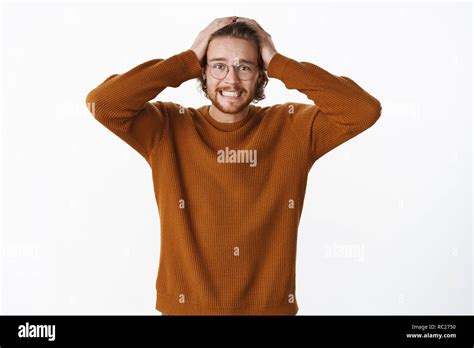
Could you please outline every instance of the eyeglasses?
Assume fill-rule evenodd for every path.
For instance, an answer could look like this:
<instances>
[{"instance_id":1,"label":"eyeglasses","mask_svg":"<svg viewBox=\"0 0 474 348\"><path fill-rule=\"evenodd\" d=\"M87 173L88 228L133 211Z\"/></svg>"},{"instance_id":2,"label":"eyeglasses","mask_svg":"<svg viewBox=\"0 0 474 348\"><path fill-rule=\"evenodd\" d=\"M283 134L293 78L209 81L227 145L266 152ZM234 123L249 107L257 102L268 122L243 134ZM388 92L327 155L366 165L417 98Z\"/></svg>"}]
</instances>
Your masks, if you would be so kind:
<instances>
[{"instance_id":1,"label":"eyeglasses","mask_svg":"<svg viewBox=\"0 0 474 348\"><path fill-rule=\"evenodd\" d=\"M240 80L248 80L252 78L254 74L257 69L247 65L243 64L236 65L232 65L237 75ZM213 77L220 80L225 78L229 71L229 66L223 63L215 63L206 65L210 68L210 72Z\"/></svg>"}]
</instances>

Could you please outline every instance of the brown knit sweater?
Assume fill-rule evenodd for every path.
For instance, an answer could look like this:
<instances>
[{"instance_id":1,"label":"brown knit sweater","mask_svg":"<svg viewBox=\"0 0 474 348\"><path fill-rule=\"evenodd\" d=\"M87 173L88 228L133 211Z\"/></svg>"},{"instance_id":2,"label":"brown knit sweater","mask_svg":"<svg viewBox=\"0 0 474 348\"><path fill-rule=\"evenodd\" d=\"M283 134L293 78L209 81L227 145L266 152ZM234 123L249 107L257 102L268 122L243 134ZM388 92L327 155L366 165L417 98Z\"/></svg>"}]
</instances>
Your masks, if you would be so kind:
<instances>
[{"instance_id":1,"label":"brown knit sweater","mask_svg":"<svg viewBox=\"0 0 474 348\"><path fill-rule=\"evenodd\" d=\"M198 58L191 49L165 59L156 59L145 62L124 73L111 75L88 94L86 100L89 109L97 120L139 152L150 165L161 224L161 247L156 289L156 309L171 315L293 315L297 313L295 278L297 231L302 210L308 173L314 162L326 153L372 126L381 115L380 102L347 77L334 75L311 63L299 62L277 53L268 66L268 77L280 79L288 89L296 89L305 94L315 104L287 103L264 107L251 104L249 115L236 123L221 123L210 117L208 104L197 108L182 106L172 102L152 101L165 87L177 87L187 80L199 77L201 68Z\"/></svg>"}]
</instances>

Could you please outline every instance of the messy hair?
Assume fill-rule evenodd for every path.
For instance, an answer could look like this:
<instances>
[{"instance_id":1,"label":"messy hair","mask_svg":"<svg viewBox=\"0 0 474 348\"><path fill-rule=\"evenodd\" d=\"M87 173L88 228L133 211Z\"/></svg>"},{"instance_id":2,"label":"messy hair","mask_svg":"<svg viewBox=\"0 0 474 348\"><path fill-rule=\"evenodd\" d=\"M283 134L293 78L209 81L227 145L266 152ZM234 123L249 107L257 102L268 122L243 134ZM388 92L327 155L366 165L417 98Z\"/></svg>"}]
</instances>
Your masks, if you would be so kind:
<instances>
[{"instance_id":1,"label":"messy hair","mask_svg":"<svg viewBox=\"0 0 474 348\"><path fill-rule=\"evenodd\" d=\"M208 43L210 43L214 38L221 37L230 37L243 39L254 42L257 48L258 56L258 63L257 63L259 74L259 81L256 87L256 90L253 102L257 103L259 101L265 99L264 89L268 82L268 77L264 69L264 64L260 48L260 39L256 30L246 23L244 22L234 22L223 27L212 34L210 36ZM204 93L207 98L209 98L206 83L201 74L198 79L200 84L200 88ZM205 69L207 65L207 52L201 62L201 68Z\"/></svg>"}]
</instances>

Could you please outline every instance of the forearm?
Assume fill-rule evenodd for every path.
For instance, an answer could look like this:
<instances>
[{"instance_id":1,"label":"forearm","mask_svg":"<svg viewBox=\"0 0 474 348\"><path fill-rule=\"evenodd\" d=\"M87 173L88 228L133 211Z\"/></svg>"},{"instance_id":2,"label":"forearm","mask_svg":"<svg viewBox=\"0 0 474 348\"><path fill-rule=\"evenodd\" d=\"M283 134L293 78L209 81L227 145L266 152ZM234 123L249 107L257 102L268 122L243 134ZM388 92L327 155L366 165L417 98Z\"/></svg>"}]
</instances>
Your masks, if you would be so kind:
<instances>
[{"instance_id":1,"label":"forearm","mask_svg":"<svg viewBox=\"0 0 474 348\"><path fill-rule=\"evenodd\" d=\"M188 80L199 76L200 70L199 62L193 51L187 50L171 57L167 59L156 59L145 62L122 74L116 74L111 76L87 94L86 102L91 109L93 103L95 118L103 117L112 118L126 118L134 115L144 108L146 103L156 97L161 91L167 87L177 87Z\"/></svg>"},{"instance_id":2,"label":"forearm","mask_svg":"<svg viewBox=\"0 0 474 348\"><path fill-rule=\"evenodd\" d=\"M380 115L381 106L379 101L368 93L349 78L342 76L337 76L330 73L316 65L306 62L299 62L278 53L272 59L269 65L268 73L269 77L279 78L288 89L296 89L303 93L311 100L326 114L337 118L340 124L357 126L364 128L370 126L377 120Z\"/></svg>"},{"instance_id":3,"label":"forearm","mask_svg":"<svg viewBox=\"0 0 474 348\"><path fill-rule=\"evenodd\" d=\"M166 107L164 102L149 103L166 87L177 87L186 80L199 76L201 67L195 54L192 50L188 50L164 60L156 59L143 63L124 73L112 75L89 93L85 99L89 110L98 121L126 142L141 154L147 161L151 152L159 143L166 131L168 123Z\"/></svg>"}]
</instances>

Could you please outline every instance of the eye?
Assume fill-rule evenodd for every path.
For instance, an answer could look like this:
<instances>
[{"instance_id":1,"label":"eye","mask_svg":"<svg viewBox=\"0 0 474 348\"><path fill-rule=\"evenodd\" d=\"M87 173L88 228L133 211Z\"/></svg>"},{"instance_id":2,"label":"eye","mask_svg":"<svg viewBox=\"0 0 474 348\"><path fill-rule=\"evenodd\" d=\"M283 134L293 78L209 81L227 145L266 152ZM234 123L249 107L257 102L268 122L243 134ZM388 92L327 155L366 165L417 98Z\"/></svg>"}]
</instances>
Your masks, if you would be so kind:
<instances>
[{"instance_id":1,"label":"eye","mask_svg":"<svg viewBox=\"0 0 474 348\"><path fill-rule=\"evenodd\" d=\"M219 63L217 63L213 65L213 68L221 70L224 70L225 69L223 64Z\"/></svg>"},{"instance_id":2,"label":"eye","mask_svg":"<svg viewBox=\"0 0 474 348\"><path fill-rule=\"evenodd\" d=\"M247 72L251 71L251 68L247 66L243 65L240 65L239 70L243 71L247 71Z\"/></svg>"}]
</instances>

